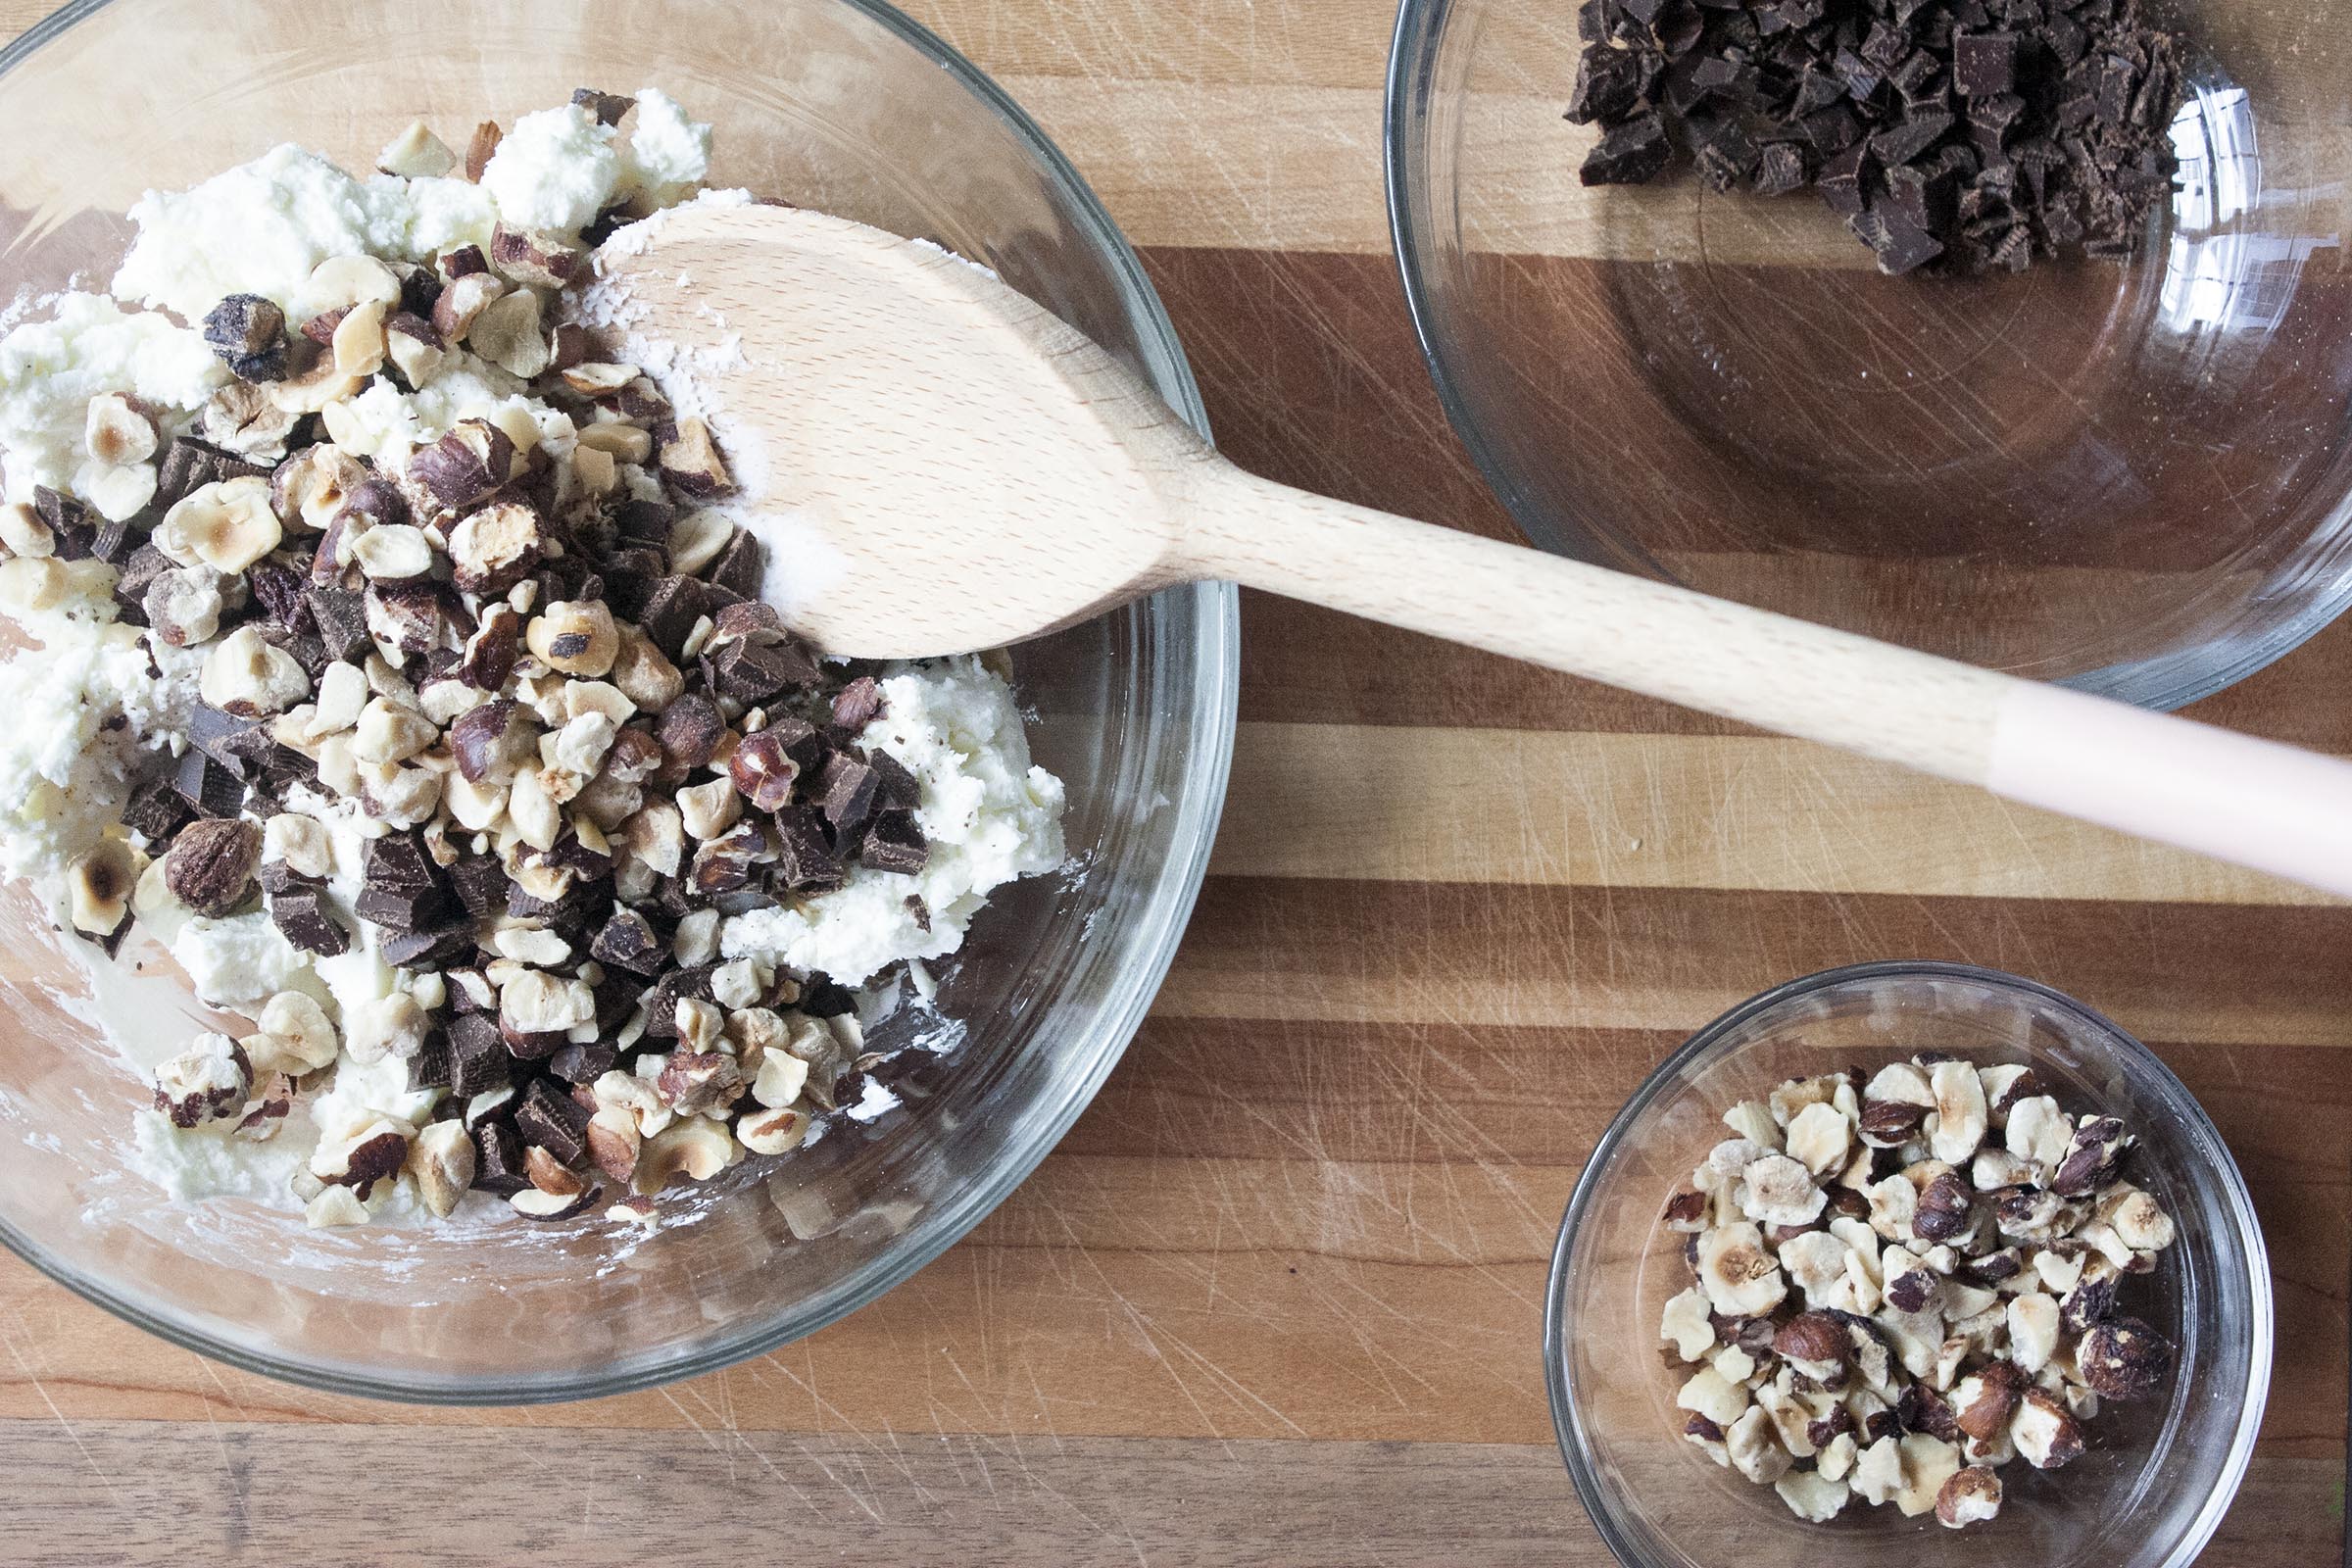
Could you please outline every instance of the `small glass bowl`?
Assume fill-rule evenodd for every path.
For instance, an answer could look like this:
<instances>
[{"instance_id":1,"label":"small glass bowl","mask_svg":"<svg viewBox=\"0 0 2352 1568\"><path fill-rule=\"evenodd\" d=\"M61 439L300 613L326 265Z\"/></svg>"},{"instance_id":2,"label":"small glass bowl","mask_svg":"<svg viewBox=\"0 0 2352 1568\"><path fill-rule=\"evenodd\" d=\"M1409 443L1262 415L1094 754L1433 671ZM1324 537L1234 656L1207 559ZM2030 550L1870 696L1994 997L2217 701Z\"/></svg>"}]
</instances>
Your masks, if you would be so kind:
<instances>
[{"instance_id":1,"label":"small glass bowl","mask_svg":"<svg viewBox=\"0 0 2352 1568\"><path fill-rule=\"evenodd\" d=\"M2265 1248L2245 1185L2216 1128L2175 1075L2143 1046L2083 1005L2029 980L1956 964L1882 963L1838 969L1792 982L1739 1005L1694 1036L1652 1074L1601 1138L1572 1196L1550 1271L1544 1332L1548 1389L1558 1442L1588 1513L1618 1560L1635 1568L1717 1568L1728 1562L1802 1562L1813 1568L1901 1560L1909 1568L2174 1568L2193 1560L2217 1529L2245 1472L2264 1409L2273 1353L2273 1299ZM1868 1071L1924 1050L2033 1066L2070 1112L2095 1108L2122 1117L2139 1140L2127 1170L2175 1216L2180 1237L2153 1274L2127 1282L2124 1308L2151 1323L2179 1348L2170 1387L2152 1399L2105 1408L2087 1427L2089 1452L2061 1470L2043 1474L2019 1461L2000 1468L2007 1497L1997 1520L1960 1532L1856 1501L1828 1526L1799 1521L1770 1487L1753 1485L1685 1442L1675 1397L1690 1369L1670 1367L1657 1331L1665 1301L1689 1283L1681 1235L1664 1228L1663 1206L1725 1130L1720 1113L1787 1079L1858 1065Z\"/></svg>"},{"instance_id":2,"label":"small glass bowl","mask_svg":"<svg viewBox=\"0 0 2352 1568\"><path fill-rule=\"evenodd\" d=\"M1171 960L1207 863L1230 760L1237 700L1237 594L1228 584L1179 587L1013 651L1034 758L1065 780L1071 872L1000 889L939 978L938 1007L962 1041L944 1056L910 1053L880 1069L901 1103L870 1122L843 1124L782 1161L750 1160L718 1181L667 1194L657 1228L591 1219L541 1228L494 1214L435 1226L307 1231L300 1216L236 1199L178 1203L124 1167L122 1146L147 1088L98 1037L89 985L41 903L21 886L0 891L0 1243L85 1297L169 1340L249 1369L338 1392L446 1403L508 1403L596 1396L712 1370L824 1327L904 1280L966 1233L1043 1158L1091 1099L1137 1029ZM121 215L145 187L181 187L291 139L358 168L417 116L460 143L475 123L565 102L575 87L663 87L717 129L712 178L938 242L984 265L1110 350L1197 428L1205 418L1176 336L1134 253L1069 164L1003 91L942 41L881 1L503 0L500 5L419 7L386 0L293 8L270 0L81 0L0 51L0 302L111 276L130 234ZM183 986L117 970L104 979L109 1009L196 1014ZM927 1020L904 1008L868 1045L904 1045ZM939 519L941 549L956 548L953 517Z\"/></svg>"},{"instance_id":3,"label":"small glass bowl","mask_svg":"<svg viewBox=\"0 0 2352 1568\"><path fill-rule=\"evenodd\" d=\"M1582 187L1578 171L1599 128L1562 122L1582 51L1575 5L1502 0L1402 0L1389 67L1386 152L1392 227L1408 302L1447 416L1531 541L1549 550L1969 662L2158 708L2180 705L2244 677L2311 637L2352 602L2352 351L2336 281L2352 75L2306 40L2339 35L2342 10L2330 0L2147 0L2149 14L2188 39L2188 100L2172 126L2179 188L2128 264L2069 261L1989 278L1889 277L1810 191L1776 199L1709 192L1687 168L1648 186Z\"/></svg>"}]
</instances>

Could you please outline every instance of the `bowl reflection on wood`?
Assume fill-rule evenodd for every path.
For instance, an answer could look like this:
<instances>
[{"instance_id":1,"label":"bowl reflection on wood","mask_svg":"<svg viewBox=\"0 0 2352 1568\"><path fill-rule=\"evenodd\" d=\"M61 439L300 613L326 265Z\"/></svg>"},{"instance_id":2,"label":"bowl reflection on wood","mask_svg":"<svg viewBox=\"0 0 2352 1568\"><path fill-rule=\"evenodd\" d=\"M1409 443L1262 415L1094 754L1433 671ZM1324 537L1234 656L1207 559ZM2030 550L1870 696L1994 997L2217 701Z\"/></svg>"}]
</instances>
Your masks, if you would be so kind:
<instances>
[{"instance_id":1,"label":"bowl reflection on wood","mask_svg":"<svg viewBox=\"0 0 2352 1568\"><path fill-rule=\"evenodd\" d=\"M1777 199L1710 193L1686 170L1649 186L1582 188L1577 172L1594 132L1560 121L1581 50L1573 6L1544 11L1487 0L1406 0L1391 64L1389 152L1393 224L1417 324L1449 416L1537 544L1930 651L2154 706L2176 706L2250 673L2309 637L2352 597L2352 454L2342 436L2352 402L2352 300L2340 272L2352 64L2325 7L2216 0L2149 8L2190 39L2190 93L2173 126L2179 189L2128 264L2071 260L1988 278L1881 277L1869 253L1810 192Z\"/></svg>"},{"instance_id":2,"label":"bowl reflection on wood","mask_svg":"<svg viewBox=\"0 0 2352 1568\"><path fill-rule=\"evenodd\" d=\"M940 1008L964 1036L951 1063L889 1069L904 1108L833 1131L795 1159L750 1162L713 1187L681 1194L661 1227L635 1235L621 1222L306 1232L300 1216L234 1201L177 1205L120 1168L141 1084L85 1023L81 982L24 889L0 894L22 931L0 993L0 1148L12 1177L0 1190L0 1240L87 1296L169 1338L258 1370L339 1390L417 1399L483 1402L579 1397L694 1374L814 1331L903 1279L974 1225L1053 1146L1119 1056L1163 975L1203 872L1230 756L1236 696L1235 595L1213 585L1176 591L1017 651L1014 668L1036 760L1067 781L1071 873L1004 889L942 976ZM1171 329L1134 256L1067 165L995 86L895 10L858 0L792 0L752 10L716 3L349 4L296 11L255 0L122 0L63 12L0 56L0 297L57 289L84 269L103 280L130 235L119 214L148 186L179 187L292 139L357 168L418 115L461 143L473 124L564 101L575 87L673 89L717 123L713 184L740 185L938 242L989 267L1115 352L1196 425L1200 405ZM914 1023L905 1018L870 1041L887 1050ZM167 988L164 1010L194 1005Z\"/></svg>"}]
</instances>

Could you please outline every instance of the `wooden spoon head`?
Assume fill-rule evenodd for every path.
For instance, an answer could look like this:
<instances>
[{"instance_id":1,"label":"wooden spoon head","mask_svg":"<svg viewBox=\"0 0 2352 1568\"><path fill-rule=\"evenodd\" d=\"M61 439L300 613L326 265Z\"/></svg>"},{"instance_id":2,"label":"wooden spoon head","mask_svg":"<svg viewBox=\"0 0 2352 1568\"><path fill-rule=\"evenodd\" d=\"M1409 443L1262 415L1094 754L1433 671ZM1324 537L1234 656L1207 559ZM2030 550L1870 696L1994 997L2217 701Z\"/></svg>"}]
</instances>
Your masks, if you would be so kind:
<instances>
[{"instance_id":1,"label":"wooden spoon head","mask_svg":"<svg viewBox=\"0 0 2352 1568\"><path fill-rule=\"evenodd\" d=\"M766 206L691 207L627 231L601 250L582 315L617 355L654 372L685 415L704 414L741 490L727 503L766 545L766 598L823 652L861 658L922 657L989 648L1067 625L1169 580L1175 534L1169 492L1208 450L1154 395L1084 335L982 270L931 246L818 213Z\"/></svg>"}]
</instances>

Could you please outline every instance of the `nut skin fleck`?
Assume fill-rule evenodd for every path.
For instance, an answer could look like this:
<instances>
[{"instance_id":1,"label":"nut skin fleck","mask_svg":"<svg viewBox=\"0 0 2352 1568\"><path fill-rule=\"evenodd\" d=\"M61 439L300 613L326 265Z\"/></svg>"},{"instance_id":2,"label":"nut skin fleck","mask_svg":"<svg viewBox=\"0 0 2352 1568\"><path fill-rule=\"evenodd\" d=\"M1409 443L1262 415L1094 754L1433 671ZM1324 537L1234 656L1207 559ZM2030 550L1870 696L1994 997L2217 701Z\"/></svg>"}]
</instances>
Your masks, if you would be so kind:
<instances>
[{"instance_id":1,"label":"nut skin fleck","mask_svg":"<svg viewBox=\"0 0 2352 1568\"><path fill-rule=\"evenodd\" d=\"M2084 1383L2103 1399L2127 1401L2144 1397L2155 1392L2171 1369L2174 1348L2145 1322L2133 1317L2117 1317L2096 1325L2083 1334L2078 1349L2078 1366Z\"/></svg>"}]
</instances>

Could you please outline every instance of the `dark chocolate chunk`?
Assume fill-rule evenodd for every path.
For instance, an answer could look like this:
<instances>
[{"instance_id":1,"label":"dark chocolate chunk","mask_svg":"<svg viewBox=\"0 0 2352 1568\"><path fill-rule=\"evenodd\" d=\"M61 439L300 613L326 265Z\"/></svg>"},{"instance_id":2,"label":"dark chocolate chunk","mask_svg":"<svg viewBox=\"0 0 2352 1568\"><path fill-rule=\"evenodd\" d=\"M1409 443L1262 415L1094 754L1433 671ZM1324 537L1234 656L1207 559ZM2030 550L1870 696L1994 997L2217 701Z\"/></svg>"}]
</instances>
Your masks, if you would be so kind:
<instances>
[{"instance_id":1,"label":"dark chocolate chunk","mask_svg":"<svg viewBox=\"0 0 2352 1568\"><path fill-rule=\"evenodd\" d=\"M930 911L926 902L920 895L909 894L904 901L904 906L921 933L929 934L932 928Z\"/></svg>"},{"instance_id":2,"label":"dark chocolate chunk","mask_svg":"<svg viewBox=\"0 0 2352 1568\"><path fill-rule=\"evenodd\" d=\"M122 825L145 839L151 853L159 853L182 828L195 819L195 813L186 801L164 780L149 779L135 788L122 811Z\"/></svg>"},{"instance_id":3,"label":"dark chocolate chunk","mask_svg":"<svg viewBox=\"0 0 2352 1568\"><path fill-rule=\"evenodd\" d=\"M590 1113L549 1080L541 1077L527 1085L514 1116L515 1130L526 1144L544 1149L566 1166L577 1164L586 1153L585 1137Z\"/></svg>"},{"instance_id":4,"label":"dark chocolate chunk","mask_svg":"<svg viewBox=\"0 0 2352 1568\"><path fill-rule=\"evenodd\" d=\"M472 924L468 922L456 922L439 928L394 933L383 941L380 952L385 961L397 967L420 970L440 970L471 960L476 951Z\"/></svg>"},{"instance_id":5,"label":"dark chocolate chunk","mask_svg":"<svg viewBox=\"0 0 2352 1568\"><path fill-rule=\"evenodd\" d=\"M1772 143L1761 149L1759 166L1750 187L1757 195L1778 196L1799 189L1806 183L1806 171L1802 152L1792 143Z\"/></svg>"},{"instance_id":6,"label":"dark chocolate chunk","mask_svg":"<svg viewBox=\"0 0 2352 1568\"><path fill-rule=\"evenodd\" d=\"M820 972L811 975L804 985L799 1009L809 1017L821 1019L854 1013L858 1004L855 992Z\"/></svg>"},{"instance_id":7,"label":"dark chocolate chunk","mask_svg":"<svg viewBox=\"0 0 2352 1568\"><path fill-rule=\"evenodd\" d=\"M641 612L636 618L641 629L673 663L683 660L685 640L705 612L706 585L692 577L673 574L658 581L647 596Z\"/></svg>"},{"instance_id":8,"label":"dark chocolate chunk","mask_svg":"<svg viewBox=\"0 0 2352 1568\"><path fill-rule=\"evenodd\" d=\"M234 817L242 809L247 786L238 775L197 748L191 747L179 758L172 779L173 788L199 815L212 818Z\"/></svg>"},{"instance_id":9,"label":"dark chocolate chunk","mask_svg":"<svg viewBox=\"0 0 2352 1568\"><path fill-rule=\"evenodd\" d=\"M1580 172L1580 182L1586 186L1646 182L1662 172L1671 161L1672 149L1661 115L1653 112L1627 121L1609 129L1588 155Z\"/></svg>"},{"instance_id":10,"label":"dark chocolate chunk","mask_svg":"<svg viewBox=\"0 0 2352 1568\"><path fill-rule=\"evenodd\" d=\"M896 758L883 751L875 750L866 759L877 774L875 809L911 811L919 808L921 801L920 782Z\"/></svg>"},{"instance_id":11,"label":"dark chocolate chunk","mask_svg":"<svg viewBox=\"0 0 2352 1568\"><path fill-rule=\"evenodd\" d=\"M893 809L879 812L865 830L859 854L860 864L886 872L912 874L920 872L929 860L927 841L910 811Z\"/></svg>"},{"instance_id":12,"label":"dark chocolate chunk","mask_svg":"<svg viewBox=\"0 0 2352 1568\"><path fill-rule=\"evenodd\" d=\"M851 753L842 752L828 759L814 788L824 817L837 834L852 832L863 824L872 809L881 778L871 763Z\"/></svg>"},{"instance_id":13,"label":"dark chocolate chunk","mask_svg":"<svg viewBox=\"0 0 2352 1568\"><path fill-rule=\"evenodd\" d=\"M1576 83L1565 118L1578 124L1618 120L1631 113L1655 80L1654 58L1632 50L1596 49L1587 51L1580 62Z\"/></svg>"},{"instance_id":14,"label":"dark chocolate chunk","mask_svg":"<svg viewBox=\"0 0 2352 1568\"><path fill-rule=\"evenodd\" d=\"M779 854L771 872L775 885L788 892L810 894L831 891L845 884L846 872L834 854L817 811L813 807L794 806L775 813Z\"/></svg>"},{"instance_id":15,"label":"dark chocolate chunk","mask_svg":"<svg viewBox=\"0 0 2352 1568\"><path fill-rule=\"evenodd\" d=\"M476 1169L472 1187L502 1198L511 1197L530 1186L523 1167L523 1146L514 1126L505 1121L486 1121L472 1130L476 1151Z\"/></svg>"},{"instance_id":16,"label":"dark chocolate chunk","mask_svg":"<svg viewBox=\"0 0 2352 1568\"><path fill-rule=\"evenodd\" d=\"M754 707L767 703L789 690L804 690L817 685L822 677L812 658L795 642L762 645L747 639L729 642L709 659L712 682L721 695Z\"/></svg>"},{"instance_id":17,"label":"dark chocolate chunk","mask_svg":"<svg viewBox=\"0 0 2352 1568\"><path fill-rule=\"evenodd\" d=\"M462 857L448 869L447 878L466 911L478 919L492 918L505 911L513 885L504 865L495 855Z\"/></svg>"},{"instance_id":18,"label":"dark chocolate chunk","mask_svg":"<svg viewBox=\"0 0 2352 1568\"><path fill-rule=\"evenodd\" d=\"M647 977L656 975L668 957L668 950L642 914L626 907L614 911L591 944L591 956L603 964Z\"/></svg>"},{"instance_id":19,"label":"dark chocolate chunk","mask_svg":"<svg viewBox=\"0 0 2352 1568\"><path fill-rule=\"evenodd\" d=\"M452 1049L446 1031L435 1029L427 1035L416 1054L409 1059L409 1086L412 1091L448 1088L454 1075L454 1064Z\"/></svg>"},{"instance_id":20,"label":"dark chocolate chunk","mask_svg":"<svg viewBox=\"0 0 2352 1568\"><path fill-rule=\"evenodd\" d=\"M509 1057L493 1012L462 1012L449 1019L445 1032L451 1054L452 1073L450 1087L455 1094L469 1097L509 1083L511 1070Z\"/></svg>"},{"instance_id":21,"label":"dark chocolate chunk","mask_svg":"<svg viewBox=\"0 0 2352 1568\"><path fill-rule=\"evenodd\" d=\"M357 913L373 924L403 934L437 929L448 924L453 911L448 888L422 842L413 833L388 833L370 842L366 856L362 888L354 903Z\"/></svg>"},{"instance_id":22,"label":"dark chocolate chunk","mask_svg":"<svg viewBox=\"0 0 2352 1568\"><path fill-rule=\"evenodd\" d=\"M677 1003L683 999L709 1000L710 980L715 964L674 968L663 973L643 995L643 1004L646 1010L646 1037L659 1042L679 1038L674 1015Z\"/></svg>"},{"instance_id":23,"label":"dark chocolate chunk","mask_svg":"<svg viewBox=\"0 0 2352 1568\"><path fill-rule=\"evenodd\" d=\"M172 438L159 462L159 485L150 505L155 511L166 511L207 484L243 476L268 476L271 469L191 436Z\"/></svg>"},{"instance_id":24,"label":"dark chocolate chunk","mask_svg":"<svg viewBox=\"0 0 2352 1568\"><path fill-rule=\"evenodd\" d=\"M306 596L316 630L330 657L338 662L358 659L374 650L368 624L365 600L363 594L332 588L312 587Z\"/></svg>"},{"instance_id":25,"label":"dark chocolate chunk","mask_svg":"<svg viewBox=\"0 0 2352 1568\"><path fill-rule=\"evenodd\" d=\"M726 726L724 720L711 701L691 692L672 701L657 720L656 737L670 764L687 770L702 767L709 762Z\"/></svg>"},{"instance_id":26,"label":"dark chocolate chunk","mask_svg":"<svg viewBox=\"0 0 2352 1568\"><path fill-rule=\"evenodd\" d=\"M271 919L285 939L297 949L321 956L335 956L349 951L351 937L335 915L323 890L316 885L293 884L271 891L268 903Z\"/></svg>"},{"instance_id":27,"label":"dark chocolate chunk","mask_svg":"<svg viewBox=\"0 0 2352 1568\"><path fill-rule=\"evenodd\" d=\"M557 1077L575 1085L591 1085L606 1072L616 1068L618 1054L614 1046L599 1043L565 1045L548 1058L548 1070Z\"/></svg>"},{"instance_id":28,"label":"dark chocolate chunk","mask_svg":"<svg viewBox=\"0 0 2352 1568\"><path fill-rule=\"evenodd\" d=\"M660 549L629 545L607 554L602 562L602 574L605 580L605 600L614 614L629 621L639 621L656 586L667 572L667 554Z\"/></svg>"},{"instance_id":29,"label":"dark chocolate chunk","mask_svg":"<svg viewBox=\"0 0 2352 1568\"><path fill-rule=\"evenodd\" d=\"M706 578L712 584L750 599L758 598L761 590L763 574L762 551L758 539L747 529L738 526L718 556L705 571Z\"/></svg>"}]
</instances>

